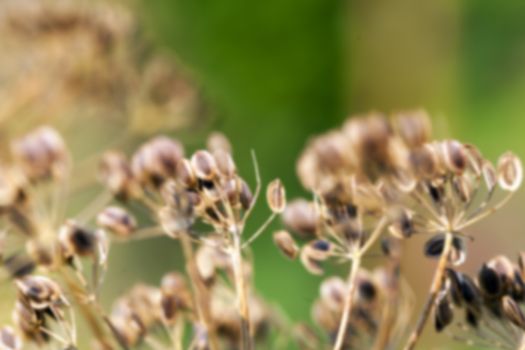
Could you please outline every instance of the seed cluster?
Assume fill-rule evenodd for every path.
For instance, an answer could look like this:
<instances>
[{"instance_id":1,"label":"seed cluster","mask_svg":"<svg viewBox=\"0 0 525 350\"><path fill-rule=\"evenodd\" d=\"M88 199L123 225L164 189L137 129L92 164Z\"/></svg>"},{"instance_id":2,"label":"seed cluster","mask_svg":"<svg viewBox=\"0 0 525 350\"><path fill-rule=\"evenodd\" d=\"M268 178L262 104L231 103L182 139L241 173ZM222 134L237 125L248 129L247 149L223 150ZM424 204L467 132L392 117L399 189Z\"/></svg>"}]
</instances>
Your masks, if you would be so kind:
<instances>
[{"instance_id":1,"label":"seed cluster","mask_svg":"<svg viewBox=\"0 0 525 350\"><path fill-rule=\"evenodd\" d=\"M158 235L166 235L181 242L186 262L186 267L194 299L187 305L191 316L182 318L192 323L194 331L192 343L199 348L215 347L218 342L226 341L233 345L242 343L243 348L251 347L253 342L267 327L269 315L267 309L251 288L251 264L243 256L242 252L260 235L275 216L283 211L286 204L284 188L278 179L270 183L267 192L267 198L272 214L257 232L244 240L245 225L260 190L259 179L255 194L239 174L232 156L232 147L224 134L212 133L207 141L208 148L196 151L186 158L183 145L176 140L161 135L146 142L128 159L124 154L114 151L105 152L100 165L100 178L114 197L124 206L129 208L136 204L148 209L153 226L141 227L131 213L122 206L108 207L98 214L97 223L120 239L126 240ZM164 310L166 314L178 315L178 304L167 299L162 305L174 309ZM201 225L208 227L209 232L198 231L194 228ZM142 337L135 336L130 338L138 341ZM231 307L237 303L237 310Z\"/></svg>"},{"instance_id":2,"label":"seed cluster","mask_svg":"<svg viewBox=\"0 0 525 350\"><path fill-rule=\"evenodd\" d=\"M515 349L522 345L525 328L525 315L523 309L523 304L525 300L525 283L524 256L521 252L515 265L508 257L502 255L496 256L482 265L475 279L464 273L451 269L447 270L446 282L437 301L437 306L434 313L435 327L438 332L449 330L454 323L455 314L460 311L464 313L464 319L457 322L457 330L450 330L452 337L472 345L505 349Z\"/></svg>"},{"instance_id":3,"label":"seed cluster","mask_svg":"<svg viewBox=\"0 0 525 350\"><path fill-rule=\"evenodd\" d=\"M521 185L523 175L521 161L510 152L503 154L495 167L475 146L455 140L432 141L430 119L423 111L399 113L389 118L379 114L350 118L341 129L330 131L311 140L299 158L297 165L297 171L302 184L312 195L313 200L297 199L290 201L281 215L286 227L306 243L300 248L290 233L283 231L274 233L274 241L283 254L292 259L299 257L306 269L313 274L324 274L323 264L327 261L350 262L352 266L347 283L337 282L340 286L345 286L346 302L341 303L336 325L339 330L333 341L335 349L343 349L352 337L351 326L359 306L353 295L359 295L359 267L363 256L385 232L399 239L406 239L416 234L431 235L424 247L425 256L439 259L426 308L407 346L408 350L415 344L438 295L447 266L457 266L465 262L467 246L465 229L502 207Z\"/></svg>"},{"instance_id":4,"label":"seed cluster","mask_svg":"<svg viewBox=\"0 0 525 350\"><path fill-rule=\"evenodd\" d=\"M494 166L473 146L453 140L431 141L430 120L423 112L410 112L388 118L377 114L349 119L342 128L310 140L298 161L299 178L313 199L287 200L285 187L278 178L268 183L264 194L270 215L255 232L247 232L246 223L261 193L261 180L254 152L255 190L238 171L230 142L222 133L211 133L204 148L187 153L184 144L169 136L156 136L144 142L130 155L114 149L101 154L98 175L104 191L77 214L66 208L74 161L59 131L44 125L11 140L9 156L2 162L0 174L0 218L6 230L0 234L0 258L16 293L12 315L12 325L0 329L0 349L15 350L30 348L79 349L77 314L90 331L93 349L223 349L284 348L294 342L303 349L389 349L402 344L413 307L407 281L402 274L403 241L415 235L429 235L423 249L425 255L438 260L426 304L405 348L412 349L417 343L428 318L433 315L435 328L470 344L522 350L525 346L525 254L514 264L503 255L484 263L476 279L457 269L467 258L468 236L465 229L500 209L522 185L522 162L511 153L503 154ZM335 273L332 265L346 264L350 267L347 279L332 275L323 278L311 311L315 329L303 323L294 326L255 290L252 244L279 215L285 227L274 233L273 241L286 258L299 260L310 274ZM184 260L184 270L166 272L158 285L135 283L106 311L100 299L112 245L161 236L179 242ZM382 242L377 266L368 269L362 265L378 242ZM465 320L452 327L458 311L465 313Z\"/></svg>"}]
</instances>

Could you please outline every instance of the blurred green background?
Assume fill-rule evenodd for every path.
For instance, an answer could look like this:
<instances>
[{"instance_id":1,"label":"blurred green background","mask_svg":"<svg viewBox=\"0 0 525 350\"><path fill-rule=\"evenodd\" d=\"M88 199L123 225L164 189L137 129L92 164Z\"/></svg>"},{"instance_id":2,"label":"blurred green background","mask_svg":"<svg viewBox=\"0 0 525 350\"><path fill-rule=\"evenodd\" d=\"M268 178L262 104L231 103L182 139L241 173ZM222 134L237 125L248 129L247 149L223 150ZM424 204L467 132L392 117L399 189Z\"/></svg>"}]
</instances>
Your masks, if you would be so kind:
<instances>
[{"instance_id":1,"label":"blurred green background","mask_svg":"<svg viewBox=\"0 0 525 350\"><path fill-rule=\"evenodd\" d=\"M150 0L140 3L147 26L159 44L171 48L192 71L214 106L216 115L209 128L224 131L234 143L236 157L244 174L252 174L248 150L256 149L265 183L277 176L284 180L290 199L303 194L295 175L295 160L308 137L339 125L348 115L376 110L388 112L421 107L427 109L435 121L435 135L442 137L453 137L476 144L492 161L505 150L512 149L523 157L525 150L525 2L513 0L502 2L479 0L462 1L436 0L323 1L317 0L217 1ZM307 274L301 267L282 258L273 246L269 233L254 244L256 259L256 286L265 297L283 306L292 319L309 319L310 304L316 294L319 280ZM477 238L471 247L470 262L463 268L473 272L484 259L501 252L514 256L525 244L521 211L525 205L522 195L496 217L473 229ZM413 288L426 292L432 265L421 256L421 240L408 243L408 252L403 267ZM420 348L452 348L451 341L444 335L436 337L429 334ZM253 219L253 227L264 219L267 211L262 203ZM418 295L417 306L424 295Z\"/></svg>"},{"instance_id":2,"label":"blurred green background","mask_svg":"<svg viewBox=\"0 0 525 350\"><path fill-rule=\"evenodd\" d=\"M253 184L250 150L256 150L264 184L278 176L285 182L289 198L305 195L295 177L295 161L308 137L340 125L348 115L376 110L389 113L404 109L425 108L434 117L435 134L441 137L453 137L476 144L492 160L509 148L525 158L525 2L521 0L496 1L480 0L453 1L449 0L347 0L268 0L259 2L198 0L137 0L136 5L148 31L158 45L171 51L187 67L202 89L210 106L210 115L199 128L173 134L194 148L204 146L204 135L211 130L219 130L227 134L234 146L236 160L242 174ZM318 293L319 278L309 275L299 264L284 259L272 245L270 230L253 245L255 253L256 287L264 297L283 308L291 320L310 320L310 304ZM142 280L157 284L162 274L169 270L182 268L177 242L160 239L114 247L106 296L108 300L120 294L135 281ZM525 247L524 216L520 214L525 206L524 197L520 196L502 212L472 230L477 239L471 246L470 261L463 269L473 272L481 261L497 253L515 254ZM425 293L433 264L422 257L420 239L409 241L403 268L412 287ZM454 346L445 335L435 336L429 333L420 348L450 349ZM254 229L269 215L264 200L260 202L248 228ZM417 306L424 295L417 294Z\"/></svg>"}]
</instances>

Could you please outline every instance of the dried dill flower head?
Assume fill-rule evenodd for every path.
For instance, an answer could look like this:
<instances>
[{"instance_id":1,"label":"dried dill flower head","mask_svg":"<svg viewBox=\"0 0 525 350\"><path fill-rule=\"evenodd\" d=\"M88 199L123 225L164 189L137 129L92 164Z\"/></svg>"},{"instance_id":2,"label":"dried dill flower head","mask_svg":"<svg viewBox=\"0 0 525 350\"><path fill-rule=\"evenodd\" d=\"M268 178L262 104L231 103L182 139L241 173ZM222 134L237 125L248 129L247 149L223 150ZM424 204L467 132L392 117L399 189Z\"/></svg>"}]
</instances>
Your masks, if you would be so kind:
<instances>
[{"instance_id":1,"label":"dried dill flower head","mask_svg":"<svg viewBox=\"0 0 525 350\"><path fill-rule=\"evenodd\" d=\"M378 113L350 118L340 129L330 131L311 140L299 158L297 165L297 171L302 184L313 196L312 202L300 199L291 201L284 210L282 217L286 227L308 241L302 248L299 255L303 264L313 274L323 274L322 263L330 259L351 261L352 265L347 284L349 290L345 309L351 310L356 277L361 258L388 227L390 234L398 238L407 238L418 233L431 234L424 248L425 256L440 258L425 310L409 341L408 349L412 348L417 340L442 283L442 275L449 264L460 265L466 257L465 229L502 207L521 185L523 172L519 158L509 152L502 155L496 167L486 159L476 147L456 140L432 141L430 118L422 111L397 113L389 118ZM287 256L295 257L295 243L292 238L281 233L274 241ZM343 312L334 349L341 349L350 312Z\"/></svg>"},{"instance_id":2,"label":"dried dill flower head","mask_svg":"<svg viewBox=\"0 0 525 350\"><path fill-rule=\"evenodd\" d=\"M522 349L525 344L525 315L524 311L525 293L525 286L524 253L520 253L518 259L518 263L514 263L507 257L503 255L496 256L482 265L476 279L453 269L447 270L446 281L440 293L434 313L434 322L437 332L447 331L455 340L477 347L486 347L502 349Z\"/></svg>"},{"instance_id":3,"label":"dried dill flower head","mask_svg":"<svg viewBox=\"0 0 525 350\"><path fill-rule=\"evenodd\" d=\"M74 303L79 312L86 320L93 333L95 346L110 350L110 341L106 339L107 330L101 325L102 319L98 309L98 293L106 272L109 243L105 231L88 225L93 216L100 207L100 197L76 214L67 209L68 201L72 194L69 187L73 170L72 158L64 140L56 130L48 126L41 126L11 141L10 158L2 159L2 168L0 184L1 209L0 214L7 229L2 238L0 254L3 264L17 289L18 296L13 312L13 321L15 328L26 344L72 350L77 346L76 331L76 321L70 302ZM40 275L31 275L36 269ZM66 292L70 300L65 299Z\"/></svg>"},{"instance_id":4,"label":"dried dill flower head","mask_svg":"<svg viewBox=\"0 0 525 350\"><path fill-rule=\"evenodd\" d=\"M210 332L217 334L221 343L220 348L235 348L241 337L241 330L238 313L232 306L236 301L235 290L230 287L228 283L217 278L209 289L210 306L208 310L200 310L194 307L193 296L185 277L177 272L171 272L164 276L159 287L137 284L127 293L115 302L107 322L120 345L125 348L131 348L145 344L154 347L164 343L159 327L172 331L171 346L178 347L182 346L184 334L184 324L188 323L192 325L191 337L189 343L191 349L208 349L210 345ZM270 321L268 308L260 298L252 295L249 300L251 312L250 316L253 329L252 337L257 338L265 336ZM198 316L198 312L210 312L210 328L203 328L204 325L194 321ZM208 247L201 247L198 252L199 256L206 253L201 253Z\"/></svg>"},{"instance_id":5,"label":"dried dill flower head","mask_svg":"<svg viewBox=\"0 0 525 350\"><path fill-rule=\"evenodd\" d=\"M124 154L114 151L109 151L103 155L100 165L100 178L114 198L120 202L121 206L108 207L98 215L98 223L121 240L136 239L166 235L180 241L186 262L186 270L194 293L191 307L197 314L191 322L194 330L194 338L204 345L216 348L222 334L213 313L216 272L220 269L228 271L230 282L234 289L230 291L237 299L236 322L237 331L233 332L228 324L229 342L242 342L241 348L252 349L254 323L259 319L251 317L250 312L253 297L249 292L251 282L245 274L245 270L250 268L242 252L259 236L276 216L284 210L286 203L284 186L277 179L268 186L267 193L268 204L272 213L258 230L246 239L245 226L260 191L260 180L257 166L254 158L257 187L253 193L247 181L238 173L232 154L232 148L226 137L219 133L212 133L207 141L208 149L200 149L187 156L183 145L178 140L163 136L154 137L138 148L129 161ZM149 211L149 226L144 226L137 222L130 211L132 205L141 206ZM203 225L211 232L201 232L195 228ZM202 248L195 252L195 243Z\"/></svg>"},{"instance_id":6,"label":"dried dill flower head","mask_svg":"<svg viewBox=\"0 0 525 350\"><path fill-rule=\"evenodd\" d=\"M196 115L202 102L196 85L192 83L185 69L171 57L155 48L144 34L140 23L130 10L122 5L104 1L91 2L81 5L61 0L5 0L0 5L0 37L4 50L0 63L0 100L3 106L0 117L3 122L0 126L3 130L19 128L20 124L8 122L18 117L24 118L26 124L47 123L53 122L63 126L69 126L74 115L75 125L98 118L103 118L106 127L125 134L148 134L168 129L178 129L189 126L197 119Z\"/></svg>"},{"instance_id":7,"label":"dried dill flower head","mask_svg":"<svg viewBox=\"0 0 525 350\"><path fill-rule=\"evenodd\" d=\"M63 347L68 347L76 345L76 332L74 329L74 318L66 316L65 310L71 307L60 286L55 281L43 276L26 276L15 280L18 291L18 297L13 312L13 322L27 343L33 343L39 346L43 346L52 342L56 342ZM13 337L4 341L13 345L6 349L17 349L17 343L20 348L20 340ZM58 325L61 332L52 330Z\"/></svg>"}]
</instances>

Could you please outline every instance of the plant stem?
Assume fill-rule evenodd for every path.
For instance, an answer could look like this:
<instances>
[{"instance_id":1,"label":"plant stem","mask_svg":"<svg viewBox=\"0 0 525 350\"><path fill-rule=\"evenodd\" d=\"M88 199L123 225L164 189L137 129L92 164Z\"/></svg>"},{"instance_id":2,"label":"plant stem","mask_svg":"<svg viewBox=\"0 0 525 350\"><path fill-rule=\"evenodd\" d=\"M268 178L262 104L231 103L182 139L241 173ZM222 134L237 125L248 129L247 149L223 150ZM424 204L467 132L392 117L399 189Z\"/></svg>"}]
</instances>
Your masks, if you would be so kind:
<instances>
[{"instance_id":1,"label":"plant stem","mask_svg":"<svg viewBox=\"0 0 525 350\"><path fill-rule=\"evenodd\" d=\"M524 333L521 338L520 343L517 349L518 350L525 350L525 333Z\"/></svg>"},{"instance_id":2,"label":"plant stem","mask_svg":"<svg viewBox=\"0 0 525 350\"><path fill-rule=\"evenodd\" d=\"M442 287L445 269L446 269L448 260L452 246L453 234L447 231L445 238L444 247L436 268L427 300L422 311L419 319L406 344L403 350L410 350L414 349L423 331L427 321L434 307L435 301Z\"/></svg>"},{"instance_id":3,"label":"plant stem","mask_svg":"<svg viewBox=\"0 0 525 350\"><path fill-rule=\"evenodd\" d=\"M248 293L245 279L241 252L242 248L240 235L236 232L233 235L233 241L234 245L231 254L232 264L234 275L237 298L237 303L241 324L241 339L240 350L249 350L253 349L250 328L250 320L248 298Z\"/></svg>"},{"instance_id":4,"label":"plant stem","mask_svg":"<svg viewBox=\"0 0 525 350\"><path fill-rule=\"evenodd\" d=\"M347 293L344 304L343 311L341 319L335 344L333 349L338 350L342 349L347 331L350 315L352 311L353 298L357 286L356 281L357 274L359 270L361 262L361 258L360 254L356 254L356 256L352 260L352 264L347 281Z\"/></svg>"},{"instance_id":5,"label":"plant stem","mask_svg":"<svg viewBox=\"0 0 525 350\"><path fill-rule=\"evenodd\" d=\"M113 350L114 348L110 341L108 340L103 324L95 313L96 309L86 304L84 300L80 296L85 294L85 290L69 277L66 272L60 269L60 273L64 280L72 296L75 300L75 302L85 320L93 335L103 350Z\"/></svg>"},{"instance_id":6,"label":"plant stem","mask_svg":"<svg viewBox=\"0 0 525 350\"><path fill-rule=\"evenodd\" d=\"M190 279L192 289L194 293L193 303L197 313L198 319L203 325L208 333L210 349L213 350L218 349L218 342L215 331L212 324L211 316L209 310L209 299L207 287L203 283L198 273L195 261L192 243L188 233L180 233L180 239L185 261L185 265L187 273Z\"/></svg>"},{"instance_id":7,"label":"plant stem","mask_svg":"<svg viewBox=\"0 0 525 350\"><path fill-rule=\"evenodd\" d=\"M375 350L382 350L386 349L391 341L392 331L395 325L396 315L399 310L399 282L397 273L399 266L399 262L396 258L395 261L390 261L388 268L389 287L387 290L387 299L382 314L380 325L373 348Z\"/></svg>"}]
</instances>

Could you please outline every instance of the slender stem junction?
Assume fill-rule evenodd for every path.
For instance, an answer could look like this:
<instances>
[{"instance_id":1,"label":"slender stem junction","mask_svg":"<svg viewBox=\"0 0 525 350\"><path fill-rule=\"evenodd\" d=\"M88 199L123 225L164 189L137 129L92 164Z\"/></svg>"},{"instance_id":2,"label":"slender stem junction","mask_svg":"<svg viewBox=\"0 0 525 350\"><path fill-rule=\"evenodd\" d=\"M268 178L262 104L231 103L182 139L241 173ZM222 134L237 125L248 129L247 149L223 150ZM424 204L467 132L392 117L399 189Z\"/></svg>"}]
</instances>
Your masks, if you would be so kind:
<instances>
[{"instance_id":1,"label":"slender stem junction","mask_svg":"<svg viewBox=\"0 0 525 350\"><path fill-rule=\"evenodd\" d=\"M445 271L452 246L453 234L447 231L445 238L444 247L435 271L429 294L419 319L406 344L403 350L410 350L414 349L422 333L435 304L438 294L442 287L444 278Z\"/></svg>"}]
</instances>

